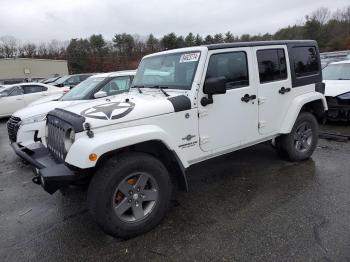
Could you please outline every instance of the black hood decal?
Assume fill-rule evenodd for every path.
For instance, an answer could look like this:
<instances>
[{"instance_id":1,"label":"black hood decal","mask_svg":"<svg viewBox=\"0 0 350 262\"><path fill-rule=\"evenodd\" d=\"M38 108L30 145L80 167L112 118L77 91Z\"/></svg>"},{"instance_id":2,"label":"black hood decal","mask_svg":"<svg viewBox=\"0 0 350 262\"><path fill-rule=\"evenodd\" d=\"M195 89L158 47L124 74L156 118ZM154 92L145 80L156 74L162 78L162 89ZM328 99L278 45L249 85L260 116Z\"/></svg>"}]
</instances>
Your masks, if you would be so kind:
<instances>
[{"instance_id":1,"label":"black hood decal","mask_svg":"<svg viewBox=\"0 0 350 262\"><path fill-rule=\"evenodd\" d=\"M85 117L90 118L105 120L113 120L121 118L127 115L134 109L135 105L134 103L130 102L111 102L105 104L94 106L90 108L83 110L80 114Z\"/></svg>"}]
</instances>

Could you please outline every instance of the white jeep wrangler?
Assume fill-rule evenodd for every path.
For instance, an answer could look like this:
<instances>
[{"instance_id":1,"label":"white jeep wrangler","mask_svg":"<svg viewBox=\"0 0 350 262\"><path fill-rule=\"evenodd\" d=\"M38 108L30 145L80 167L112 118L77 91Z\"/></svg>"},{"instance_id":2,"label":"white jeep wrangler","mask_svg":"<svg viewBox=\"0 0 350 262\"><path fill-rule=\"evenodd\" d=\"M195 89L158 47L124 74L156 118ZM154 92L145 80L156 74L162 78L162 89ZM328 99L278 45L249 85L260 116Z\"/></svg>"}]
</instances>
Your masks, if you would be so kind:
<instances>
[{"instance_id":1,"label":"white jeep wrangler","mask_svg":"<svg viewBox=\"0 0 350 262\"><path fill-rule=\"evenodd\" d=\"M316 147L318 136L318 118L322 117L327 109L322 78L318 47L315 41L273 41L263 42L220 44L172 50L146 56L142 59L133 82L131 92L107 99L51 111L47 117L47 148L38 143L29 146L18 153L35 167L36 175L33 180L51 194L64 185L79 182L85 179L89 181L88 206L94 218L104 231L110 235L127 238L146 232L159 224L168 209L174 185L187 190L186 169L196 163L265 141L275 139L277 152L292 161L299 161L309 158Z\"/></svg>"}]
</instances>

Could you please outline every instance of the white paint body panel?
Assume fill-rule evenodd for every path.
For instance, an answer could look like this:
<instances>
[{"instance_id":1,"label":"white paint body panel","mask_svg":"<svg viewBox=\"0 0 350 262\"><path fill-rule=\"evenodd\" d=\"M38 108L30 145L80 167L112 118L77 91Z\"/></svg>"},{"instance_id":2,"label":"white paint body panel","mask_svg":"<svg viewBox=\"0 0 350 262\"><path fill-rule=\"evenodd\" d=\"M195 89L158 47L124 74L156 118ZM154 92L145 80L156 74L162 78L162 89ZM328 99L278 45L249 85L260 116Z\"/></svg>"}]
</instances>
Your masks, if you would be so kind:
<instances>
[{"instance_id":1,"label":"white paint body panel","mask_svg":"<svg viewBox=\"0 0 350 262\"><path fill-rule=\"evenodd\" d=\"M322 81L325 83L325 96L335 97L340 95L343 94L350 92L350 80L326 80Z\"/></svg>"},{"instance_id":2,"label":"white paint body panel","mask_svg":"<svg viewBox=\"0 0 350 262\"><path fill-rule=\"evenodd\" d=\"M315 91L315 84L294 88L286 96L279 96L278 91L282 83L286 88L291 87L290 70L288 65L288 79L270 86L272 91L266 90L262 91L258 90L265 87L259 84L259 76L254 47L248 47L216 50L210 51L205 47L197 47L163 52L165 54L182 51L195 52L200 50L201 54L191 89L187 91L166 89L167 93L172 97L183 95L189 98L191 105L191 109L179 112L175 112L173 105L160 90L144 88L141 94L134 90L127 94L121 94L108 101L94 101L88 104L80 104L64 109L78 115L82 114L86 117L85 121L90 124L95 137L89 138L85 131L78 133L65 159L67 164L84 169L94 167L96 163L89 160L89 154L94 153L100 157L111 151L142 142L152 140L162 141L168 148L176 153L185 168L195 163L271 139L281 134L290 132L294 124L296 118L304 104L316 100L322 100L325 110L327 105L323 95ZM226 94L213 96L214 103L203 107L199 101L206 96L202 91L210 54L242 50L246 51L248 56L250 83L247 87L228 90ZM133 109L123 117L114 120L91 118L91 115L103 117L102 113L94 113L93 107L100 106L106 106L110 103L127 103L128 101L134 104ZM246 93L255 94L259 97L265 97L265 103L261 103L261 110L257 98L254 102L242 103L241 98ZM266 130L259 130L259 120L266 121ZM192 137L189 141L185 140L188 135ZM288 54L286 50L286 57L288 62ZM114 115L119 113L113 111ZM91 112L87 115L83 113Z\"/></svg>"}]
</instances>

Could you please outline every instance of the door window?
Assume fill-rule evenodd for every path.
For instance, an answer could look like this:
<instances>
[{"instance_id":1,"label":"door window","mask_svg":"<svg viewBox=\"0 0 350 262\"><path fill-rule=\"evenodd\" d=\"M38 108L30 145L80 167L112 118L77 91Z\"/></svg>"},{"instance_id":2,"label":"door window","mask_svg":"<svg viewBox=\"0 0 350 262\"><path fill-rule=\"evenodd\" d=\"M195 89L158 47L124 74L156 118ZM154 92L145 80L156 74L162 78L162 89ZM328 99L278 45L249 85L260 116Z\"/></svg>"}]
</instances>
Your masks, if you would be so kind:
<instances>
[{"instance_id":1,"label":"door window","mask_svg":"<svg viewBox=\"0 0 350 262\"><path fill-rule=\"evenodd\" d=\"M22 88L16 86L16 87L13 88L11 92L8 96L16 96L23 95L23 91Z\"/></svg>"},{"instance_id":2,"label":"door window","mask_svg":"<svg viewBox=\"0 0 350 262\"><path fill-rule=\"evenodd\" d=\"M226 85L226 89L240 88L241 87L249 86L249 78L248 69L247 56L245 52L242 51L240 52L223 53L217 54L213 54L210 58L207 71L206 79L214 77L226 77L227 82Z\"/></svg>"},{"instance_id":3,"label":"door window","mask_svg":"<svg viewBox=\"0 0 350 262\"><path fill-rule=\"evenodd\" d=\"M75 84L80 83L80 78L77 74L76 76L73 76L68 79L66 83L71 84Z\"/></svg>"},{"instance_id":4,"label":"door window","mask_svg":"<svg viewBox=\"0 0 350 262\"><path fill-rule=\"evenodd\" d=\"M119 93L124 92L128 90L130 85L130 78L126 76L124 77L118 77L113 79L106 84L101 90L107 93L107 96L114 95Z\"/></svg>"},{"instance_id":5,"label":"door window","mask_svg":"<svg viewBox=\"0 0 350 262\"><path fill-rule=\"evenodd\" d=\"M44 87L36 85L25 85L23 86L22 86L24 93L24 94L28 94L42 92L44 88ZM46 87L45 88L46 90Z\"/></svg>"},{"instance_id":6,"label":"door window","mask_svg":"<svg viewBox=\"0 0 350 262\"><path fill-rule=\"evenodd\" d=\"M284 49L267 49L263 50L257 50L257 56L259 72L260 83L264 83L273 81L277 81L287 79L287 71L285 54Z\"/></svg>"}]
</instances>

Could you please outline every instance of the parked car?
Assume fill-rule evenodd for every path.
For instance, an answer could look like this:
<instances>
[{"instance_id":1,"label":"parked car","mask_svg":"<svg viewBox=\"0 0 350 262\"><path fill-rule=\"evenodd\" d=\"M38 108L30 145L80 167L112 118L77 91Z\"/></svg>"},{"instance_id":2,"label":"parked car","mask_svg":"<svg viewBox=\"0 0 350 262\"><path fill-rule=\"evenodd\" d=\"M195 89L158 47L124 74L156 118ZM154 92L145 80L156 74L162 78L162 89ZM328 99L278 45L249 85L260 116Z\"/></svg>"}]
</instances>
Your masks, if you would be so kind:
<instances>
[{"instance_id":1,"label":"parked car","mask_svg":"<svg viewBox=\"0 0 350 262\"><path fill-rule=\"evenodd\" d=\"M18 146L27 146L37 141L41 141L46 145L45 134L45 117L48 112L56 108L63 108L81 103L90 102L94 99L99 98L107 98L129 91L131 83L135 74L135 71L121 71L109 73L97 74L90 77L76 86L63 96L61 95L55 95L37 100L25 108L18 111L13 114L8 122L8 132L11 143L17 143Z\"/></svg>"},{"instance_id":2,"label":"parked car","mask_svg":"<svg viewBox=\"0 0 350 262\"><path fill-rule=\"evenodd\" d=\"M58 76L54 77L42 80L41 83L48 84L50 84L56 82L60 77L61 79L61 76Z\"/></svg>"},{"instance_id":3,"label":"parked car","mask_svg":"<svg viewBox=\"0 0 350 262\"><path fill-rule=\"evenodd\" d=\"M93 74L78 74L74 75L69 75L63 76L59 78L55 81L50 83L52 85L59 87L69 87L71 88L75 86L83 81L92 75Z\"/></svg>"},{"instance_id":4,"label":"parked car","mask_svg":"<svg viewBox=\"0 0 350 262\"><path fill-rule=\"evenodd\" d=\"M309 158L315 150L318 139L318 118L322 117L328 105L322 92L323 85L319 53L316 41L269 41L265 42L229 43L170 50L145 56L139 66L130 92L108 99L100 99L49 112L47 116L47 149L40 142L21 149L14 147L17 154L28 161L34 168L36 175L33 180L51 194L64 185L89 180L88 206L94 219L105 232L116 237L129 238L148 231L160 223L169 208L174 186L179 185L181 189L188 190L186 170L194 164L246 147L276 138L276 147L278 154L291 161L301 161Z\"/></svg>"},{"instance_id":5,"label":"parked car","mask_svg":"<svg viewBox=\"0 0 350 262\"><path fill-rule=\"evenodd\" d=\"M350 121L350 59L345 61L330 63L326 68L323 69L323 77L325 85L325 94L327 101L329 109L327 113L327 118L331 120L341 120Z\"/></svg>"},{"instance_id":6,"label":"parked car","mask_svg":"<svg viewBox=\"0 0 350 262\"><path fill-rule=\"evenodd\" d=\"M19 83L21 84L10 85L0 90L0 118L5 117L11 116L14 112L21 109L25 107L32 102L40 98L52 95L58 94L62 94L70 90L67 88L58 88L53 86L40 83Z\"/></svg>"}]
</instances>

